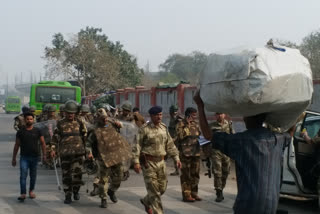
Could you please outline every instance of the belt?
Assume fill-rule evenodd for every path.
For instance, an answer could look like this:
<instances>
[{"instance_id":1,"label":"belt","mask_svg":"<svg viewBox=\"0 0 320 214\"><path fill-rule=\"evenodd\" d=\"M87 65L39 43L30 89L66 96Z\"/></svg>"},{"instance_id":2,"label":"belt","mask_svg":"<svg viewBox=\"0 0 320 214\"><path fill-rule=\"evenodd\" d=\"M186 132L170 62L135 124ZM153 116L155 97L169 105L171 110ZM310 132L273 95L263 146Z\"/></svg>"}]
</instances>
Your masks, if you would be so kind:
<instances>
[{"instance_id":1,"label":"belt","mask_svg":"<svg viewBox=\"0 0 320 214\"><path fill-rule=\"evenodd\" d=\"M153 156L148 154L142 153L142 154L145 158L146 160L154 162L159 162L163 160L164 160L164 156Z\"/></svg>"},{"instance_id":2,"label":"belt","mask_svg":"<svg viewBox=\"0 0 320 214\"><path fill-rule=\"evenodd\" d=\"M61 133L61 137L65 137L74 136L80 136L80 133L76 133L73 132L69 133Z\"/></svg>"}]
</instances>

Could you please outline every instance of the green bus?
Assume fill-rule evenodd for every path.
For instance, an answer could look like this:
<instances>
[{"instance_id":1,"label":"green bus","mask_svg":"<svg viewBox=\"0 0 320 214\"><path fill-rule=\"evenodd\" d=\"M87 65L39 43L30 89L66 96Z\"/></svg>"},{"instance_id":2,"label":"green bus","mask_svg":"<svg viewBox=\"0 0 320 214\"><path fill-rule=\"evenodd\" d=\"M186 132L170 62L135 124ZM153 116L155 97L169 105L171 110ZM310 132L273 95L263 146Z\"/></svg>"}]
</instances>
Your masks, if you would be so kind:
<instances>
[{"instance_id":1,"label":"green bus","mask_svg":"<svg viewBox=\"0 0 320 214\"><path fill-rule=\"evenodd\" d=\"M35 106L36 110L35 114L38 115L42 112L42 108L45 104L49 104L56 105L57 109L59 109L59 105L64 103L69 100L74 100L78 102L79 104L81 101L81 88L77 86L72 86L69 82L61 81L40 81L40 82L36 84L32 84L30 92L30 100L29 105L31 106Z\"/></svg>"},{"instance_id":2,"label":"green bus","mask_svg":"<svg viewBox=\"0 0 320 214\"><path fill-rule=\"evenodd\" d=\"M20 113L21 107L21 101L20 97L16 96L8 96L5 101L5 112L8 113Z\"/></svg>"}]
</instances>

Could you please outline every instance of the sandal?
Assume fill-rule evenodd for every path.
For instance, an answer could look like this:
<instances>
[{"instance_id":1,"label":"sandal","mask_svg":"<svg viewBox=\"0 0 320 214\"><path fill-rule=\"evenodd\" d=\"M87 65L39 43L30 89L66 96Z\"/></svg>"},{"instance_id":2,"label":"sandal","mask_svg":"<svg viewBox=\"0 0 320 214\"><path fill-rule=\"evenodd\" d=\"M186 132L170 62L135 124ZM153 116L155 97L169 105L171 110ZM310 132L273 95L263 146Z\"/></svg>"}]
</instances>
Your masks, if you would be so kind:
<instances>
[{"instance_id":1,"label":"sandal","mask_svg":"<svg viewBox=\"0 0 320 214\"><path fill-rule=\"evenodd\" d=\"M36 196L31 190L29 193L29 198L33 199L37 197Z\"/></svg>"},{"instance_id":2,"label":"sandal","mask_svg":"<svg viewBox=\"0 0 320 214\"><path fill-rule=\"evenodd\" d=\"M26 200L26 195L24 194L20 196L19 195L18 199L20 202L24 202L25 198Z\"/></svg>"}]
</instances>

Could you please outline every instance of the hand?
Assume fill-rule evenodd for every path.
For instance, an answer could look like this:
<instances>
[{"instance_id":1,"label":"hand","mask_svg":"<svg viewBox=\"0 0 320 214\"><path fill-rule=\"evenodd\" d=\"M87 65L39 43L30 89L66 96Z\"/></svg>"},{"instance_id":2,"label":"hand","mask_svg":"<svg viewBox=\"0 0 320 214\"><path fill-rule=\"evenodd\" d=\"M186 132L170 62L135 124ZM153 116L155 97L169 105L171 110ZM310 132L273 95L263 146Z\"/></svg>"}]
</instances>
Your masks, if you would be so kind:
<instances>
[{"instance_id":1,"label":"hand","mask_svg":"<svg viewBox=\"0 0 320 214\"><path fill-rule=\"evenodd\" d=\"M93 158L92 152L91 154L90 152L87 156L87 159L92 160Z\"/></svg>"},{"instance_id":2,"label":"hand","mask_svg":"<svg viewBox=\"0 0 320 214\"><path fill-rule=\"evenodd\" d=\"M50 155L52 158L56 158L54 157L56 156L54 151L51 151Z\"/></svg>"},{"instance_id":3,"label":"hand","mask_svg":"<svg viewBox=\"0 0 320 214\"><path fill-rule=\"evenodd\" d=\"M177 168L180 169L181 169L182 165L179 159L176 163Z\"/></svg>"},{"instance_id":4,"label":"hand","mask_svg":"<svg viewBox=\"0 0 320 214\"><path fill-rule=\"evenodd\" d=\"M16 159L12 159L12 166L15 167L16 165Z\"/></svg>"},{"instance_id":5,"label":"hand","mask_svg":"<svg viewBox=\"0 0 320 214\"><path fill-rule=\"evenodd\" d=\"M43 156L42 159L43 163L46 163L47 161L47 160L46 156Z\"/></svg>"},{"instance_id":6,"label":"hand","mask_svg":"<svg viewBox=\"0 0 320 214\"><path fill-rule=\"evenodd\" d=\"M200 90L197 90L193 98L194 102L196 103L198 107L203 107L204 105L204 104L200 96Z\"/></svg>"},{"instance_id":7,"label":"hand","mask_svg":"<svg viewBox=\"0 0 320 214\"><path fill-rule=\"evenodd\" d=\"M135 163L134 166L134 170L138 175L140 173L141 167L139 163Z\"/></svg>"},{"instance_id":8,"label":"hand","mask_svg":"<svg viewBox=\"0 0 320 214\"><path fill-rule=\"evenodd\" d=\"M118 128L122 128L122 126L120 122L119 121L115 121L114 123Z\"/></svg>"}]
</instances>

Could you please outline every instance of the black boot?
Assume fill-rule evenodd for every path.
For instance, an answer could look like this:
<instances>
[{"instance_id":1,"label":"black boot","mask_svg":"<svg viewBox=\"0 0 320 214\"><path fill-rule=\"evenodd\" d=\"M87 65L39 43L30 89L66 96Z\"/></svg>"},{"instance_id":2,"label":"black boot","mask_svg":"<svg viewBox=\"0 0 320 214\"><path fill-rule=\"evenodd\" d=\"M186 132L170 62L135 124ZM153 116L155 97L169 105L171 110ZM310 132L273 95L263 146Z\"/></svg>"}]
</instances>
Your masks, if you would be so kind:
<instances>
[{"instance_id":1,"label":"black boot","mask_svg":"<svg viewBox=\"0 0 320 214\"><path fill-rule=\"evenodd\" d=\"M100 207L103 208L107 208L107 203L106 199L101 199L101 203Z\"/></svg>"},{"instance_id":2,"label":"black boot","mask_svg":"<svg viewBox=\"0 0 320 214\"><path fill-rule=\"evenodd\" d=\"M130 175L129 171L125 171L127 172L123 172L123 176L122 181L126 181L130 176Z\"/></svg>"},{"instance_id":3,"label":"black boot","mask_svg":"<svg viewBox=\"0 0 320 214\"><path fill-rule=\"evenodd\" d=\"M216 195L217 197L215 201L217 202L221 202L225 199L224 198L222 190L217 189L216 191Z\"/></svg>"},{"instance_id":4,"label":"black boot","mask_svg":"<svg viewBox=\"0 0 320 214\"><path fill-rule=\"evenodd\" d=\"M76 200L80 200L80 196L78 192L74 192L73 195L73 199Z\"/></svg>"},{"instance_id":5,"label":"black boot","mask_svg":"<svg viewBox=\"0 0 320 214\"><path fill-rule=\"evenodd\" d=\"M112 202L117 203L118 201L117 196L116 198L115 192L109 189L107 193L109 196Z\"/></svg>"},{"instance_id":6,"label":"black boot","mask_svg":"<svg viewBox=\"0 0 320 214\"><path fill-rule=\"evenodd\" d=\"M94 184L93 187L94 185L94 189L90 192L90 196L95 196L99 194L99 190L98 186Z\"/></svg>"},{"instance_id":7,"label":"black boot","mask_svg":"<svg viewBox=\"0 0 320 214\"><path fill-rule=\"evenodd\" d=\"M64 203L67 204L71 204L72 200L71 198L71 194L69 193L67 193L66 192L65 197Z\"/></svg>"}]
</instances>

